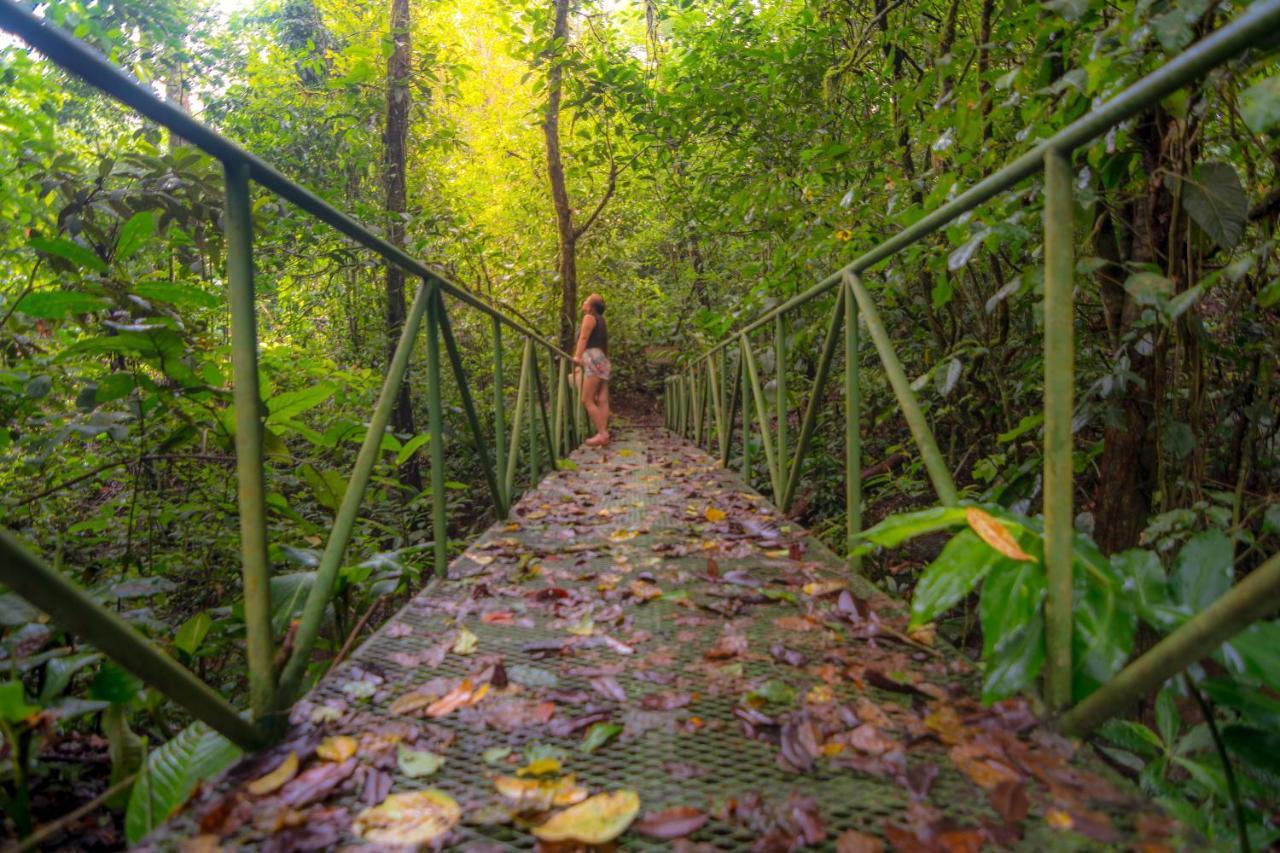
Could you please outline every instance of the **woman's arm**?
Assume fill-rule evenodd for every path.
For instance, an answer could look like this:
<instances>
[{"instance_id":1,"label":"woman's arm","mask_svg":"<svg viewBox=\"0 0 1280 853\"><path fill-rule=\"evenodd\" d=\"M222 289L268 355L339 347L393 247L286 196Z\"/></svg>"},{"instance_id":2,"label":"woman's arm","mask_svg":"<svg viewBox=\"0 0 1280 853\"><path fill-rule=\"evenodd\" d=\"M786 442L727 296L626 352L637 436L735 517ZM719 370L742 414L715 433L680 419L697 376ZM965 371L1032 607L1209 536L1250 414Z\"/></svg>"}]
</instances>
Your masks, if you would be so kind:
<instances>
[{"instance_id":1,"label":"woman's arm","mask_svg":"<svg viewBox=\"0 0 1280 853\"><path fill-rule=\"evenodd\" d=\"M583 319L574 354L574 362L580 364L583 355L585 351L587 342L596 323L596 319L594 315L589 314Z\"/></svg>"}]
</instances>

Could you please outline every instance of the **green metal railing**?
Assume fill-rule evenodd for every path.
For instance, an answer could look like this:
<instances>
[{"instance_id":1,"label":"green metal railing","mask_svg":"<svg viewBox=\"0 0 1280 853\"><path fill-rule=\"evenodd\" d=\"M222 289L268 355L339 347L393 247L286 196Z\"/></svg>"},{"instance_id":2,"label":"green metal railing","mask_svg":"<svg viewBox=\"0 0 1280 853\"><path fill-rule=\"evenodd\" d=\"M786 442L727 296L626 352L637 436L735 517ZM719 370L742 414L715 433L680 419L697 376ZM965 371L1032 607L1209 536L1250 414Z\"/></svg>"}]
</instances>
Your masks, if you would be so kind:
<instances>
[{"instance_id":1,"label":"green metal railing","mask_svg":"<svg viewBox=\"0 0 1280 853\"><path fill-rule=\"evenodd\" d=\"M1064 732L1082 734L1127 706L1280 605L1280 555L1272 557L1210 606L1127 666L1114 679L1071 709L1072 557L1072 422L1074 406L1074 341L1072 187L1072 152L1280 31L1280 0L1258 0L1232 21L1005 166L798 295L777 306L689 362L666 382L663 395L667 428L719 452L720 464L729 465L736 420L741 416L741 465L744 478L752 478L752 416L756 421L773 500L785 511L792 506L843 326L844 330L847 541L851 571L860 569L855 543L861 528L861 470L858 318L862 319L941 505L956 505L959 499L953 479L862 276L880 263L1041 171L1044 186L1044 550L1047 587L1045 628L1046 654L1044 696ZM786 316L834 290L835 294L815 374L793 448L788 443ZM776 410L770 414L750 335L772 327ZM736 381L727 381L727 353L736 347Z\"/></svg>"},{"instance_id":2,"label":"green metal railing","mask_svg":"<svg viewBox=\"0 0 1280 853\"><path fill-rule=\"evenodd\" d=\"M534 482L585 435L582 404L569 379L571 357L546 339L503 314L292 181L260 159L150 92L88 47L11 0L0 0L0 25L68 71L225 164L227 276L229 289L235 434L245 621L251 719L247 719L211 688L4 531L0 531L0 581L68 630L78 634L192 714L246 749L260 749L278 733L282 716L304 689L308 666L333 589L415 344L425 331L431 504L435 572L444 574L448 556L441 362L447 357L496 514L505 519L513 502L522 443L527 443L528 479ZM420 281L385 376L377 402L318 565L287 660L277 673L270 613L262 411L260 401L250 191L254 184L269 190ZM493 331L494 453L476 408L448 312L449 300L489 316ZM509 431L506 423L503 339L504 327L523 341L516 405ZM545 384L538 354L545 353L554 389Z\"/></svg>"}]
</instances>

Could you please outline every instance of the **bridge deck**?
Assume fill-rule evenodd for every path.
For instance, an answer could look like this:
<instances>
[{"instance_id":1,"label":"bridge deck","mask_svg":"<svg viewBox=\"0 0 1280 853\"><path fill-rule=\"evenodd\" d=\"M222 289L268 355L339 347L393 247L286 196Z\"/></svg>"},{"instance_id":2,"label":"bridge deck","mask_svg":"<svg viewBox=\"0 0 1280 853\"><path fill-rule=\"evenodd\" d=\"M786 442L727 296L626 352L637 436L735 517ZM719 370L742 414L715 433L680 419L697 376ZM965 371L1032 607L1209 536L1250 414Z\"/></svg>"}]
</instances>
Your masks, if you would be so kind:
<instances>
[{"instance_id":1,"label":"bridge deck","mask_svg":"<svg viewBox=\"0 0 1280 853\"><path fill-rule=\"evenodd\" d=\"M605 452L581 449L573 457L577 470L555 472L451 565L450 579L424 590L297 706L286 741L228 771L151 840L163 849L200 834L200 842L321 850L359 841L352 819L391 793L436 788L456 799L462 818L441 841L468 849L532 849L537 816L513 816L495 781L550 753L592 794L629 788L639 794L641 820L618 839L628 849L668 845L641 828L673 834L706 820L686 840L719 848L786 850L808 844L850 850L971 850L990 844L1040 850L1110 842L1159 841L1166 823L1122 783L1068 742L1039 727L1024 701L985 708L976 700L977 676L961 655L907 639L903 606L845 572L841 561L703 452L661 430L635 427ZM253 796L247 785L275 768L292 751L301 761L301 773L274 792ZM443 764L430 774L420 752L444 756ZM646 823L642 817L674 807L690 807Z\"/></svg>"}]
</instances>

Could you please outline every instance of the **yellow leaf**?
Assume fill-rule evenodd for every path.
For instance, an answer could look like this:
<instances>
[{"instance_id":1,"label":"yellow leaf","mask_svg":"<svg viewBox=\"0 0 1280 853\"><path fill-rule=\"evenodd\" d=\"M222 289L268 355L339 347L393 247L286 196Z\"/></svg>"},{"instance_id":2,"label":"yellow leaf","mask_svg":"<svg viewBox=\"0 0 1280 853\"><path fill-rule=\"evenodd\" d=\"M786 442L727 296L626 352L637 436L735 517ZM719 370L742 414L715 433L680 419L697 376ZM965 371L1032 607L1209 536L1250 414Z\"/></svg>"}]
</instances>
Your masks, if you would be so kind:
<instances>
[{"instance_id":1,"label":"yellow leaf","mask_svg":"<svg viewBox=\"0 0 1280 853\"><path fill-rule=\"evenodd\" d=\"M833 757L842 753L846 748L845 744L837 742L829 742L822 745L820 749L821 753L827 757Z\"/></svg>"},{"instance_id":2,"label":"yellow leaf","mask_svg":"<svg viewBox=\"0 0 1280 853\"><path fill-rule=\"evenodd\" d=\"M512 521L503 526L502 531L505 532L518 532L521 528L520 523Z\"/></svg>"},{"instance_id":3,"label":"yellow leaf","mask_svg":"<svg viewBox=\"0 0 1280 853\"><path fill-rule=\"evenodd\" d=\"M318 757L326 761L341 762L353 756L357 752L358 743L355 738L344 735L340 735L327 738L321 742L316 751Z\"/></svg>"},{"instance_id":4,"label":"yellow leaf","mask_svg":"<svg viewBox=\"0 0 1280 853\"><path fill-rule=\"evenodd\" d=\"M776 549L772 550L768 550L764 552L767 557L778 559L789 557L790 552L786 549Z\"/></svg>"},{"instance_id":5,"label":"yellow leaf","mask_svg":"<svg viewBox=\"0 0 1280 853\"><path fill-rule=\"evenodd\" d=\"M1063 830L1068 830L1072 828L1074 823L1071 815L1062 809L1054 808L1049 808L1045 814L1046 821L1052 828Z\"/></svg>"},{"instance_id":6,"label":"yellow leaf","mask_svg":"<svg viewBox=\"0 0 1280 853\"><path fill-rule=\"evenodd\" d=\"M588 797L587 789L577 786L575 774L569 774L563 777L543 779L502 776L495 778L495 787L500 795L518 809L524 811L544 811L554 806L565 806L580 802Z\"/></svg>"},{"instance_id":7,"label":"yellow leaf","mask_svg":"<svg viewBox=\"0 0 1280 853\"><path fill-rule=\"evenodd\" d=\"M820 597L844 589L846 585L843 581L829 580L827 581L816 581L805 584L802 589L805 594L812 597Z\"/></svg>"},{"instance_id":8,"label":"yellow leaf","mask_svg":"<svg viewBox=\"0 0 1280 853\"><path fill-rule=\"evenodd\" d=\"M403 715L412 713L430 704L439 698L437 694L421 692L420 690L414 690L399 697L393 701L389 708L390 713L397 715Z\"/></svg>"},{"instance_id":9,"label":"yellow leaf","mask_svg":"<svg viewBox=\"0 0 1280 853\"><path fill-rule=\"evenodd\" d=\"M709 507L705 510L704 515L708 522L716 523L717 522L724 521L727 517L725 512L715 507Z\"/></svg>"},{"instance_id":10,"label":"yellow leaf","mask_svg":"<svg viewBox=\"0 0 1280 853\"><path fill-rule=\"evenodd\" d=\"M908 629L908 638L925 646L929 647L933 647L936 637L936 624L931 622Z\"/></svg>"},{"instance_id":11,"label":"yellow leaf","mask_svg":"<svg viewBox=\"0 0 1280 853\"><path fill-rule=\"evenodd\" d=\"M811 688L806 694L805 701L810 704L829 704L834 703L835 699L831 686L824 684L818 684Z\"/></svg>"},{"instance_id":12,"label":"yellow leaf","mask_svg":"<svg viewBox=\"0 0 1280 853\"><path fill-rule=\"evenodd\" d=\"M475 651L478 639L476 635L465 627L461 627L458 635L452 648L453 652L460 655L467 655L471 654Z\"/></svg>"},{"instance_id":13,"label":"yellow leaf","mask_svg":"<svg viewBox=\"0 0 1280 853\"><path fill-rule=\"evenodd\" d=\"M624 529L620 529L610 534L609 538L611 542L618 543L625 542L634 539L638 534L638 530Z\"/></svg>"},{"instance_id":14,"label":"yellow leaf","mask_svg":"<svg viewBox=\"0 0 1280 853\"><path fill-rule=\"evenodd\" d=\"M380 805L364 809L356 818L352 826L354 832L365 841L383 845L419 847L430 843L452 829L460 821L461 809L452 797L435 788L422 791L404 792L389 795Z\"/></svg>"},{"instance_id":15,"label":"yellow leaf","mask_svg":"<svg viewBox=\"0 0 1280 853\"><path fill-rule=\"evenodd\" d=\"M594 622L592 618L588 616L584 616L582 620L577 624L568 628L568 633L578 636L591 636L594 630Z\"/></svg>"},{"instance_id":16,"label":"yellow leaf","mask_svg":"<svg viewBox=\"0 0 1280 853\"><path fill-rule=\"evenodd\" d=\"M1015 560L1030 562L1035 562L1035 558L1025 553L1005 526L987 512L975 507L967 507L966 518L969 525L985 543L1003 555Z\"/></svg>"},{"instance_id":17,"label":"yellow leaf","mask_svg":"<svg viewBox=\"0 0 1280 853\"><path fill-rule=\"evenodd\" d=\"M517 770L517 776L524 777L539 777L559 774L563 768L561 762L555 758L544 758L533 761Z\"/></svg>"},{"instance_id":18,"label":"yellow leaf","mask_svg":"<svg viewBox=\"0 0 1280 853\"><path fill-rule=\"evenodd\" d=\"M291 751L281 764L272 771L250 783L247 791L254 796L262 796L276 791L293 778L297 774L299 763L297 753Z\"/></svg>"},{"instance_id":19,"label":"yellow leaf","mask_svg":"<svg viewBox=\"0 0 1280 853\"><path fill-rule=\"evenodd\" d=\"M546 842L571 841L591 845L606 844L619 836L627 829L638 813L641 800L633 790L619 790L594 796L553 816L543 824L533 828L534 835Z\"/></svg>"}]
</instances>

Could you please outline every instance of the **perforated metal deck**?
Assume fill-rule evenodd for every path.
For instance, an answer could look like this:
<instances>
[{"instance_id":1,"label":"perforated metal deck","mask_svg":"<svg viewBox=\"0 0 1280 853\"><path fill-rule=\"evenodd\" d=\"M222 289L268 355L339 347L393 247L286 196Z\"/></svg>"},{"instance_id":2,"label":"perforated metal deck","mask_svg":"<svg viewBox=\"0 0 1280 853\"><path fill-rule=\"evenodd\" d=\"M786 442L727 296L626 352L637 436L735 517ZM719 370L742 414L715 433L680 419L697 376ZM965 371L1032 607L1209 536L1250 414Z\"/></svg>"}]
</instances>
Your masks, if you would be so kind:
<instances>
[{"instance_id":1,"label":"perforated metal deck","mask_svg":"<svg viewBox=\"0 0 1280 853\"><path fill-rule=\"evenodd\" d=\"M905 609L861 579L847 577L841 561L701 451L661 430L630 430L606 452L582 449L573 456L578 469L551 474L516 507L512 523L498 523L451 565L450 579L425 589L295 708L286 742L233 768L150 840L154 847L171 848L199 835L201 843L313 850L357 842L350 819L391 791L437 788L456 798L464 818L443 841L467 849L533 849L538 815L512 816L495 790L494 776L515 774L527 745L559 748L564 768L593 793L629 787L640 795L643 814L681 805L706 810L712 818L686 841L722 849L830 848L850 829L899 849L969 849L994 844L1032 850L1132 843L1138 833L1157 843L1168 825L1129 789L1065 741L1040 728L1023 701L982 708L970 664L952 651L924 646L905 637ZM252 798L244 788L295 750L305 770L325 764L314 752L322 737L354 735L361 745L340 781L316 793L298 789L302 776L272 796ZM418 687L436 698L465 678L488 679L499 661L509 683L468 708L428 719L421 708L395 715L392 704ZM397 740L446 756L442 768L428 778L409 778L396 767ZM581 749L589 720L617 722L623 733L589 754ZM627 849L665 848L670 844L632 829L617 842ZM452 645L462 627L478 637L474 651L460 655ZM494 748L511 748L510 757L495 758ZM832 581L847 581L849 596Z\"/></svg>"}]
</instances>

